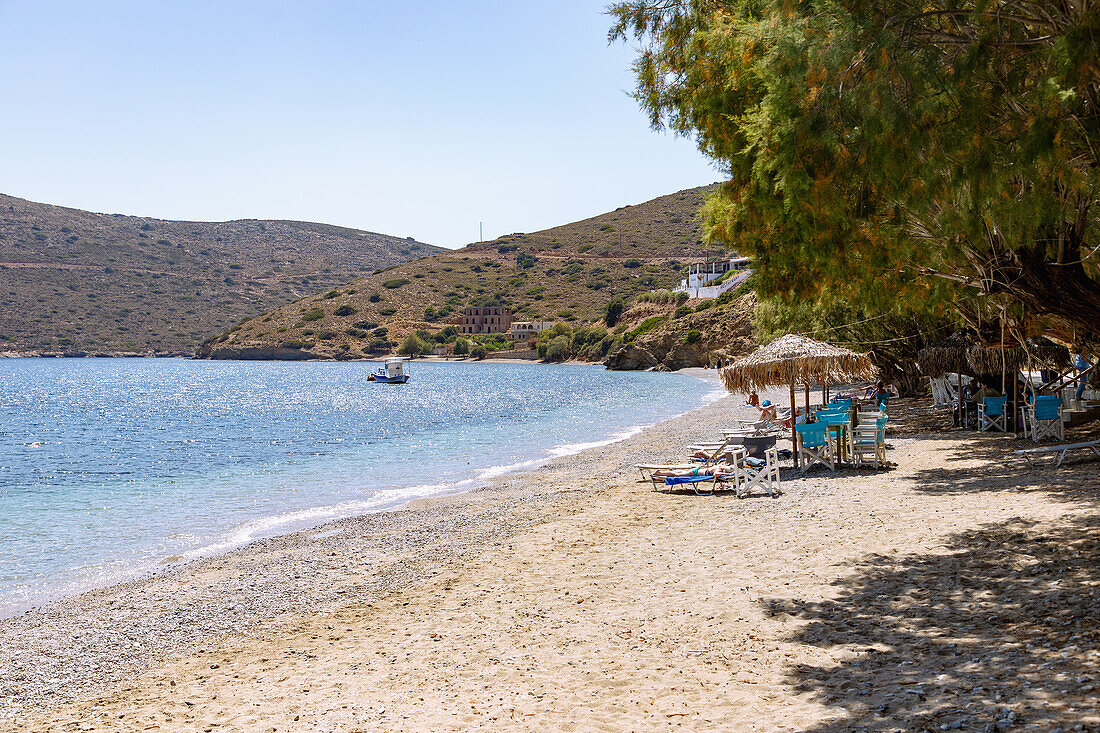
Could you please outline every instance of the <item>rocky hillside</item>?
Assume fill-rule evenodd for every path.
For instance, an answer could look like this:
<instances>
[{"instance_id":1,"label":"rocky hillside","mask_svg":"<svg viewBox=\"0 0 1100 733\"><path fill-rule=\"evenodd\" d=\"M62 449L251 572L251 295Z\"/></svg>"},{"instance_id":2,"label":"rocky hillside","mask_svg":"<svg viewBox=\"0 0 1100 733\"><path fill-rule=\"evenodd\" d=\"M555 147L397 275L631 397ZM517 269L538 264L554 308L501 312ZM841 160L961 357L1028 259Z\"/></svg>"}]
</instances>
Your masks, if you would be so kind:
<instances>
[{"instance_id":1,"label":"rocky hillside","mask_svg":"<svg viewBox=\"0 0 1100 733\"><path fill-rule=\"evenodd\" d=\"M743 355L755 346L752 329L752 317L756 302L755 293L749 292L734 298L723 297L721 305L712 300L690 301L682 305L655 306L649 303L639 303L625 313L623 320L629 327L623 331L623 343L609 354L604 363L609 369L624 370L648 369L673 370L694 366L717 366Z\"/></svg>"},{"instance_id":2,"label":"rocky hillside","mask_svg":"<svg viewBox=\"0 0 1100 733\"><path fill-rule=\"evenodd\" d=\"M383 269L325 292L318 292L248 321L208 342L199 354L215 358L363 358L391 352L406 334L418 330L437 331L468 306L498 304L513 308L517 320L551 320L579 326L600 321L609 300L676 285L686 262L702 259L700 207L710 187L690 189L574 223L534 233L518 233Z\"/></svg>"},{"instance_id":3,"label":"rocky hillside","mask_svg":"<svg viewBox=\"0 0 1100 733\"><path fill-rule=\"evenodd\" d=\"M224 222L191 222L93 213L0 195L0 293L5 307L0 311L0 352L108 353L193 352L203 340L243 319L307 294L321 291L376 269L442 250L438 247L387 235L307 222L247 220Z\"/></svg>"}]
</instances>

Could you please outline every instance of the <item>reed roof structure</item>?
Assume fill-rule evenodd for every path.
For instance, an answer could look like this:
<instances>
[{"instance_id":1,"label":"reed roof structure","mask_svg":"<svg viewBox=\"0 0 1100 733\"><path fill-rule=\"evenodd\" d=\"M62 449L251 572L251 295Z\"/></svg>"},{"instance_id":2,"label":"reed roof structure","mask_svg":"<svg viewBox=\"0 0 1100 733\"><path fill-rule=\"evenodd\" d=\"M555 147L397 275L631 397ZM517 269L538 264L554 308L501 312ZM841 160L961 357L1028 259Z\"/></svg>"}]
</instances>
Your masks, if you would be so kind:
<instances>
[{"instance_id":1,"label":"reed roof structure","mask_svg":"<svg viewBox=\"0 0 1100 733\"><path fill-rule=\"evenodd\" d=\"M876 378L878 372L868 355L799 335L790 334L781 337L721 370L720 375L724 385L730 392L747 392L768 387L786 385L840 384Z\"/></svg>"}]
</instances>

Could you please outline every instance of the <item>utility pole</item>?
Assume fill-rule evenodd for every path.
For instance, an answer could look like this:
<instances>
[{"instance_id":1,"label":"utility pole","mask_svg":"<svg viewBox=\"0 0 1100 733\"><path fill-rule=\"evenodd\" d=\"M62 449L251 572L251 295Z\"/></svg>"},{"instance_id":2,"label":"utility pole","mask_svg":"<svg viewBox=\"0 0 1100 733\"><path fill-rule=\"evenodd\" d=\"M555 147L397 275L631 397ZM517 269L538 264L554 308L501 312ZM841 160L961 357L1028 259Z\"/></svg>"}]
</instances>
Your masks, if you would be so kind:
<instances>
[{"instance_id":1,"label":"utility pole","mask_svg":"<svg viewBox=\"0 0 1100 733\"><path fill-rule=\"evenodd\" d=\"M480 242L484 241L483 236L483 222L479 222L479 242Z\"/></svg>"}]
</instances>

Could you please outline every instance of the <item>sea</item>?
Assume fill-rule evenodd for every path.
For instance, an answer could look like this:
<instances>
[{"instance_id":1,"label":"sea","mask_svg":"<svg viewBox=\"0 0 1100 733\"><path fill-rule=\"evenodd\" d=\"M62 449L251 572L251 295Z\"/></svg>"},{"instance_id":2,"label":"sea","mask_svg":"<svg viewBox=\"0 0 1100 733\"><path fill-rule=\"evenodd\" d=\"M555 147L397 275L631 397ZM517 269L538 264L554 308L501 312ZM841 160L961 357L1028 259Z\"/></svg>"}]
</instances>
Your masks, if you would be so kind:
<instances>
[{"instance_id":1,"label":"sea","mask_svg":"<svg viewBox=\"0 0 1100 733\"><path fill-rule=\"evenodd\" d=\"M655 423L683 413L722 396L717 383L678 373L613 372L594 365L411 362L407 385L380 385L366 379L377 364L366 362L234 362L160 358L66 359L0 359L0 617L8 617L51 600L144 575L173 564L228 551L260 538L303 529L343 517L398 508L410 500L466 490L507 472L535 469L552 458L622 440Z\"/></svg>"}]
</instances>

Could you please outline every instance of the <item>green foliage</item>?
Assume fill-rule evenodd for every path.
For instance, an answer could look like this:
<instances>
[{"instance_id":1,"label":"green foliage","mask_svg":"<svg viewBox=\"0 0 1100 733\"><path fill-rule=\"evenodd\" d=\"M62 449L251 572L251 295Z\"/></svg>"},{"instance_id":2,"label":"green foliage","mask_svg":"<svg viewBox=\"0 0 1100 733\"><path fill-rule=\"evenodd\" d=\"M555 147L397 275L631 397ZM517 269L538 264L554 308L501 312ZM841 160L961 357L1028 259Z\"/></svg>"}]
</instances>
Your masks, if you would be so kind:
<instances>
[{"instance_id":1,"label":"green foliage","mask_svg":"<svg viewBox=\"0 0 1100 733\"><path fill-rule=\"evenodd\" d=\"M338 297L340 294L340 292L336 290L331 290L322 296L323 299L332 299Z\"/></svg>"},{"instance_id":2,"label":"green foliage","mask_svg":"<svg viewBox=\"0 0 1100 733\"><path fill-rule=\"evenodd\" d=\"M325 314L320 308L315 308L308 311L301 316L301 320L307 322L317 321L323 318Z\"/></svg>"},{"instance_id":3,"label":"green foliage","mask_svg":"<svg viewBox=\"0 0 1100 733\"><path fill-rule=\"evenodd\" d=\"M672 294L671 301L681 305L686 302L689 298L688 294L683 291L679 291Z\"/></svg>"},{"instance_id":4,"label":"green foliage","mask_svg":"<svg viewBox=\"0 0 1100 733\"><path fill-rule=\"evenodd\" d=\"M395 289L400 288L410 282L410 280L405 278L398 278L383 282L383 287L390 289Z\"/></svg>"},{"instance_id":5,"label":"green foliage","mask_svg":"<svg viewBox=\"0 0 1100 733\"><path fill-rule=\"evenodd\" d=\"M689 345L696 343L700 341L702 337L702 332L696 329L693 329L688 331L684 338L684 344Z\"/></svg>"},{"instance_id":6,"label":"green foliage","mask_svg":"<svg viewBox=\"0 0 1100 733\"><path fill-rule=\"evenodd\" d=\"M684 305L680 305L675 311L673 315L673 319L678 319L689 314L693 312L693 310L690 306Z\"/></svg>"},{"instance_id":7,"label":"green foliage","mask_svg":"<svg viewBox=\"0 0 1100 733\"><path fill-rule=\"evenodd\" d=\"M382 300L382 296L377 293L373 293L368 298L369 302L374 303L380 302Z\"/></svg>"},{"instance_id":8,"label":"green foliage","mask_svg":"<svg viewBox=\"0 0 1100 733\"><path fill-rule=\"evenodd\" d=\"M414 355L426 353L428 349L427 345L414 333L407 336L402 342L397 352L402 355Z\"/></svg>"},{"instance_id":9,"label":"green foliage","mask_svg":"<svg viewBox=\"0 0 1100 733\"><path fill-rule=\"evenodd\" d=\"M364 350L369 353L375 354L380 353L387 352L392 348L393 344L385 338L379 337L371 338Z\"/></svg>"},{"instance_id":10,"label":"green foliage","mask_svg":"<svg viewBox=\"0 0 1100 733\"><path fill-rule=\"evenodd\" d=\"M380 316L386 317L393 316L396 312L396 308L392 307L385 307L378 310Z\"/></svg>"},{"instance_id":11,"label":"green foliage","mask_svg":"<svg viewBox=\"0 0 1100 733\"><path fill-rule=\"evenodd\" d=\"M609 327L613 327L618 321L625 307L624 299L616 297L609 301L604 308L604 322Z\"/></svg>"},{"instance_id":12,"label":"green foliage","mask_svg":"<svg viewBox=\"0 0 1100 733\"><path fill-rule=\"evenodd\" d=\"M354 315L357 311L354 307L349 304L344 304L337 308L333 313L334 316L343 317Z\"/></svg>"},{"instance_id":13,"label":"green foliage","mask_svg":"<svg viewBox=\"0 0 1100 733\"><path fill-rule=\"evenodd\" d=\"M713 300L704 300L695 307L695 313L702 312L709 309L713 307L715 303Z\"/></svg>"},{"instance_id":14,"label":"green foliage","mask_svg":"<svg viewBox=\"0 0 1100 733\"><path fill-rule=\"evenodd\" d=\"M378 327L372 332L372 336L379 338L386 338L388 335L388 327Z\"/></svg>"},{"instance_id":15,"label":"green foliage","mask_svg":"<svg viewBox=\"0 0 1100 733\"><path fill-rule=\"evenodd\" d=\"M372 321L362 320L354 323L353 326L356 328L366 330L368 331L378 327L378 324Z\"/></svg>"},{"instance_id":16,"label":"green foliage","mask_svg":"<svg viewBox=\"0 0 1100 733\"><path fill-rule=\"evenodd\" d=\"M734 300L738 297L738 292L739 288L736 289L728 290L722 293L715 299L714 304L718 306L726 305Z\"/></svg>"},{"instance_id":17,"label":"green foliage","mask_svg":"<svg viewBox=\"0 0 1100 733\"><path fill-rule=\"evenodd\" d=\"M626 333L623 338L624 341L632 341L637 337L652 330L662 323L669 320L669 316L659 315L644 319L641 324Z\"/></svg>"},{"instance_id":18,"label":"green foliage","mask_svg":"<svg viewBox=\"0 0 1100 733\"><path fill-rule=\"evenodd\" d=\"M500 244L496 250L501 254L506 254L510 252L516 251L518 249L518 245L514 244Z\"/></svg>"},{"instance_id":19,"label":"green foliage","mask_svg":"<svg viewBox=\"0 0 1100 733\"><path fill-rule=\"evenodd\" d=\"M470 355L472 358L480 360L485 358L487 354L486 348L482 345L478 344L474 344L470 349Z\"/></svg>"},{"instance_id":20,"label":"green foliage","mask_svg":"<svg viewBox=\"0 0 1100 733\"><path fill-rule=\"evenodd\" d=\"M696 138L701 149L725 168L731 177L706 206L707 235L755 258L757 289L766 296L901 311L947 306L967 315L974 325L1005 306L1043 317L1051 332L1100 342L1100 262L1087 256L1096 246L1100 143L1095 70L1100 64L1095 13L1076 3L1017 0L898 0L886 3L863 0L758 0L715 5L691 0L630 0L614 4L612 38L637 38L643 48L636 63L637 97L653 123Z\"/></svg>"},{"instance_id":21,"label":"green foliage","mask_svg":"<svg viewBox=\"0 0 1100 733\"><path fill-rule=\"evenodd\" d=\"M453 349L454 355L465 355L469 353L470 349L470 345L467 339L460 337L455 340Z\"/></svg>"},{"instance_id":22,"label":"green foliage","mask_svg":"<svg viewBox=\"0 0 1100 733\"><path fill-rule=\"evenodd\" d=\"M438 316L436 309L432 306L427 306L424 311L423 316L425 321L433 322L437 320Z\"/></svg>"},{"instance_id":23,"label":"green foliage","mask_svg":"<svg viewBox=\"0 0 1100 733\"><path fill-rule=\"evenodd\" d=\"M640 259L635 258L631 258L623 261L623 267L631 269L641 267L643 263Z\"/></svg>"},{"instance_id":24,"label":"green foliage","mask_svg":"<svg viewBox=\"0 0 1100 733\"><path fill-rule=\"evenodd\" d=\"M516 258L517 262L517 266L521 269L530 269L537 263L538 258L528 253L519 253Z\"/></svg>"}]
</instances>

